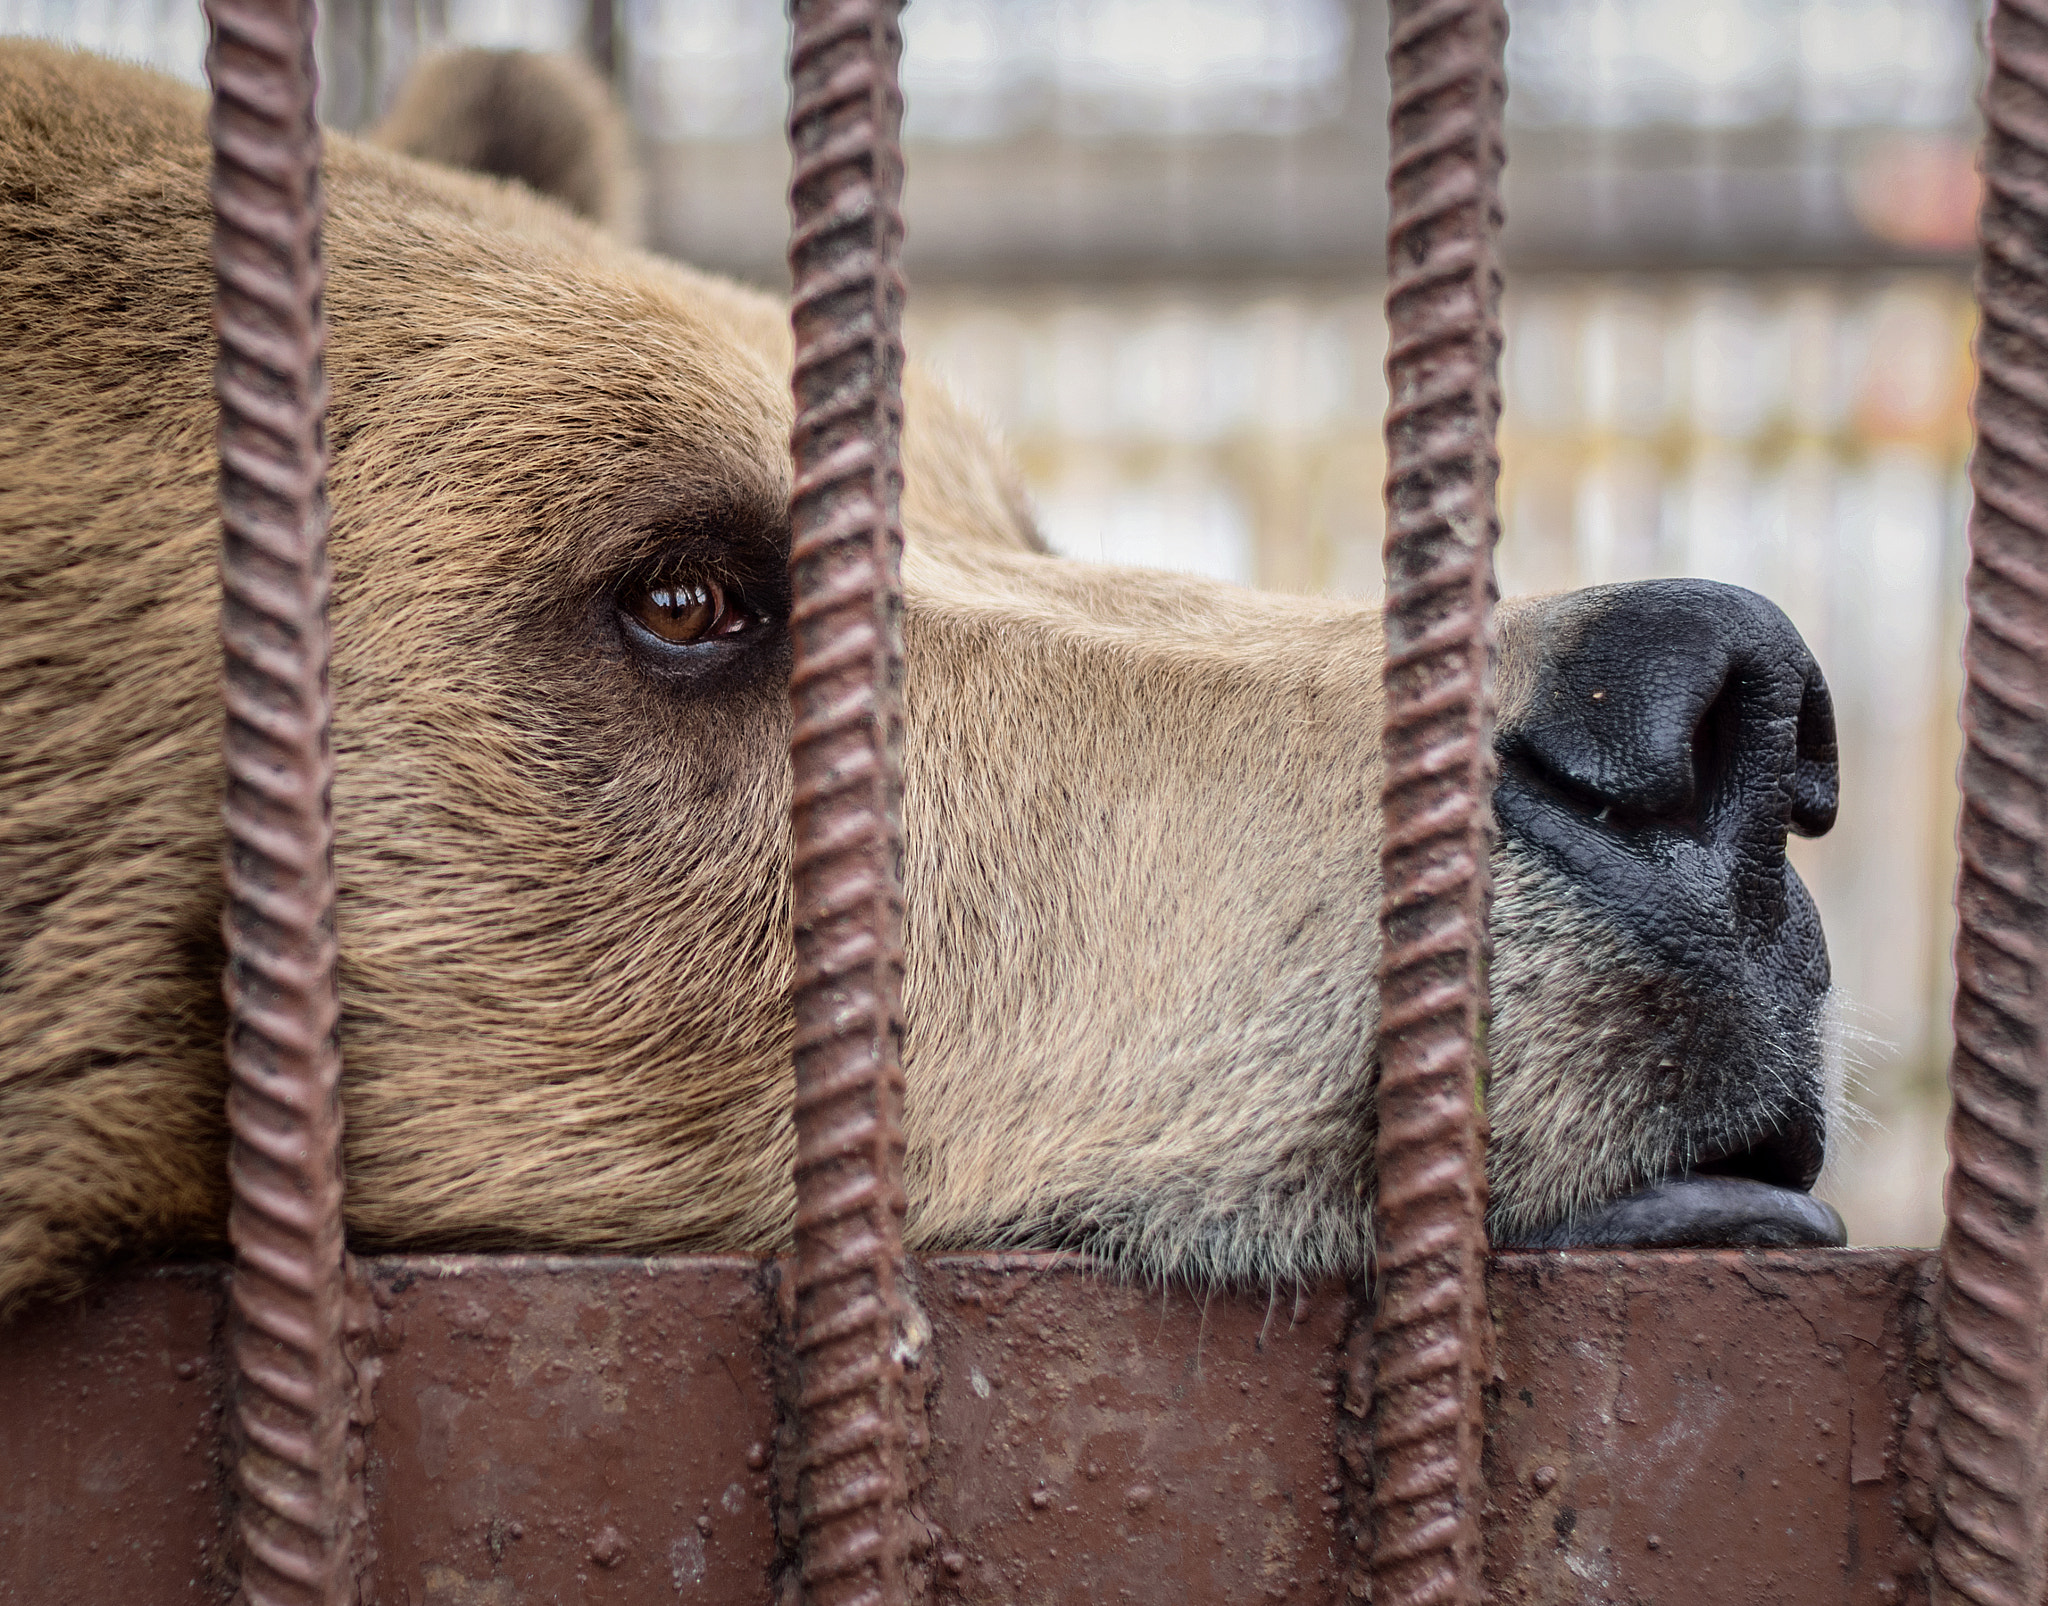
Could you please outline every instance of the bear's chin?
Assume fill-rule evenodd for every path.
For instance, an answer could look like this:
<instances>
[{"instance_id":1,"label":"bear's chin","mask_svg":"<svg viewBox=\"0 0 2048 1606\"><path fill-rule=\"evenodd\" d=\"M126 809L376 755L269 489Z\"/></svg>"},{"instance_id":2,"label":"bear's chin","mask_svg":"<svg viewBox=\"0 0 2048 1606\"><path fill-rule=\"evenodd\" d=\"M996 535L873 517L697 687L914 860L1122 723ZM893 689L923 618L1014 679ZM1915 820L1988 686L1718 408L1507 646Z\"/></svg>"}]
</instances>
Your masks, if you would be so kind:
<instances>
[{"instance_id":1,"label":"bear's chin","mask_svg":"<svg viewBox=\"0 0 2048 1606\"><path fill-rule=\"evenodd\" d=\"M1684 1174L1663 1180L1555 1224L1493 1243L1497 1249L1610 1249L1843 1247L1847 1240L1845 1223L1834 1208L1805 1191L1739 1176Z\"/></svg>"}]
</instances>

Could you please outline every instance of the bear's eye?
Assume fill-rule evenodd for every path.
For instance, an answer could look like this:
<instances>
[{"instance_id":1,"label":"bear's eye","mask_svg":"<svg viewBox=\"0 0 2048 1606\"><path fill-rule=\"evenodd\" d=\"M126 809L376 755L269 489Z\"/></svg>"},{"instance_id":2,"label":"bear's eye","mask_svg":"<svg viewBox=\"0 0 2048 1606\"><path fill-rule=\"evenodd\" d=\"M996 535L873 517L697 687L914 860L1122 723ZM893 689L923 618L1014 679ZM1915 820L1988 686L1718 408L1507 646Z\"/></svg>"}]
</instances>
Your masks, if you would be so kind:
<instances>
[{"instance_id":1,"label":"bear's eye","mask_svg":"<svg viewBox=\"0 0 2048 1606\"><path fill-rule=\"evenodd\" d=\"M659 640L670 645L685 646L740 634L755 622L752 614L716 580L651 581L632 586L621 596L621 607L631 620Z\"/></svg>"}]
</instances>

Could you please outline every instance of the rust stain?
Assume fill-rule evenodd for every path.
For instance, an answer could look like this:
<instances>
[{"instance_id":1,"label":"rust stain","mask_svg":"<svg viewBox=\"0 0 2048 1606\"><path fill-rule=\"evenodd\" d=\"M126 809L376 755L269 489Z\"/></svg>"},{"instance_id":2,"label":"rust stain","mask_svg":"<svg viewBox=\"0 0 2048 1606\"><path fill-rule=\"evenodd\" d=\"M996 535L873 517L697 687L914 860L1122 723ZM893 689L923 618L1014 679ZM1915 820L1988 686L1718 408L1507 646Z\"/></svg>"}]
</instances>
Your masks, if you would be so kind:
<instances>
[{"instance_id":1,"label":"rust stain","mask_svg":"<svg viewBox=\"0 0 2048 1606\"><path fill-rule=\"evenodd\" d=\"M1914 1255L1825 1252L1501 1256L1492 1282L1504 1356L1488 1426L1489 1600L1561 1603L1605 1599L1834 1602L1925 1599L1925 1552L1904 1520L1908 1484L1896 1453L1912 1395L1914 1337L1925 1316ZM1878 1473L1853 1483L1851 1438Z\"/></svg>"},{"instance_id":2,"label":"rust stain","mask_svg":"<svg viewBox=\"0 0 2048 1606\"><path fill-rule=\"evenodd\" d=\"M1352 1311L1343 1287L1315 1290L1302 1301L1216 1298L1109 1284L1062 1256L927 1261L924 1276L939 1378L931 1408L932 1476L927 1500L957 1557L939 1579L939 1601L1049 1601L1329 1599L1340 1585L1347 1552L1337 1533L1339 1475L1328 1420L1339 1380L1340 1347Z\"/></svg>"}]
</instances>

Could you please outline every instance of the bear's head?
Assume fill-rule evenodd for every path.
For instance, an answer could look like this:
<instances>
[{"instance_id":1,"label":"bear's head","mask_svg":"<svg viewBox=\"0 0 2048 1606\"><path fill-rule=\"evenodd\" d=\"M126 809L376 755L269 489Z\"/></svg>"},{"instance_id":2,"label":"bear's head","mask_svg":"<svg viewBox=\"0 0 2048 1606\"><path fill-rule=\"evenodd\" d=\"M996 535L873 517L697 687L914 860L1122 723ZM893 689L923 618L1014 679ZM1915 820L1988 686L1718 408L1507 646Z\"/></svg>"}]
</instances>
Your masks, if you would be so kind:
<instances>
[{"instance_id":1,"label":"bear's head","mask_svg":"<svg viewBox=\"0 0 2048 1606\"><path fill-rule=\"evenodd\" d=\"M333 139L327 162L338 859L350 1228L362 1246L741 1249L780 1243L791 1216L786 312L769 298L636 252L522 192ZM1376 608L1064 561L1045 552L1007 458L938 386L912 373L905 450L908 1234L919 1247L1076 1246L1137 1270L1225 1279L1303 1277L1362 1266L1370 1236L1378 947L1380 631ZM7 45L0 64L0 966L0 1301L110 1247L209 1238L220 1223L218 787L206 155L198 97L154 77L38 47ZM1492 1221L1509 1239L1812 1242L1840 1231L1810 1199L1829 1103L1828 960L1785 836L1828 828L1836 786L1828 691L1793 629L1770 603L1730 588L1670 581L1504 606L1490 1084Z\"/></svg>"}]
</instances>

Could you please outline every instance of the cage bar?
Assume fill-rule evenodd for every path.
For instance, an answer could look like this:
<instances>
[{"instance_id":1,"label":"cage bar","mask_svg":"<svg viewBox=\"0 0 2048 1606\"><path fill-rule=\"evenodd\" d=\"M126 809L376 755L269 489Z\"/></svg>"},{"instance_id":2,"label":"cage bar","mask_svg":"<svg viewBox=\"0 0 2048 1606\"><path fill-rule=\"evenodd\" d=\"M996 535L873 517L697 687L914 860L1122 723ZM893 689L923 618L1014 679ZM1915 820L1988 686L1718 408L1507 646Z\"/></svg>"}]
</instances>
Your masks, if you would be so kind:
<instances>
[{"instance_id":1,"label":"cage bar","mask_svg":"<svg viewBox=\"0 0 2048 1606\"><path fill-rule=\"evenodd\" d=\"M921 1346L903 1261L901 785L901 317L903 313L898 0L801 0L792 8L790 141L794 336L791 525L792 878L797 970L794 996L797 1213L794 1270L799 1401L798 1502L804 1596L822 1604L903 1600L907 1541L906 1371Z\"/></svg>"},{"instance_id":2,"label":"cage bar","mask_svg":"<svg viewBox=\"0 0 2048 1606\"><path fill-rule=\"evenodd\" d=\"M323 284L313 5L307 0L208 0L219 431L225 788L224 796L231 1208L228 1225L234 1248L231 1399L242 1598L260 1605L333 1606L355 1595L348 1545L361 1498L350 1477L336 956L332 858Z\"/></svg>"},{"instance_id":3,"label":"cage bar","mask_svg":"<svg viewBox=\"0 0 2048 1606\"><path fill-rule=\"evenodd\" d=\"M1492 827L1492 619L1498 390L1504 12L1498 0L1394 0L1390 7L1390 102L1384 762L1374 1350L1372 1599L1382 1602L1476 1602L1480 1599L1480 1395L1486 1343L1483 1129L1477 1100L1483 1083Z\"/></svg>"},{"instance_id":4,"label":"cage bar","mask_svg":"<svg viewBox=\"0 0 2048 1606\"><path fill-rule=\"evenodd\" d=\"M2048 33L2044 0L1999 0L1991 17L1980 230L1978 369L1962 715L1952 1098L1939 1309L1942 1354L1934 1598L1983 1606L2039 1606L2044 1598L2043 1452L2048 1450L2048 1238L2044 1238L2044 1103L2048 1103L2048 445Z\"/></svg>"}]
</instances>

